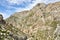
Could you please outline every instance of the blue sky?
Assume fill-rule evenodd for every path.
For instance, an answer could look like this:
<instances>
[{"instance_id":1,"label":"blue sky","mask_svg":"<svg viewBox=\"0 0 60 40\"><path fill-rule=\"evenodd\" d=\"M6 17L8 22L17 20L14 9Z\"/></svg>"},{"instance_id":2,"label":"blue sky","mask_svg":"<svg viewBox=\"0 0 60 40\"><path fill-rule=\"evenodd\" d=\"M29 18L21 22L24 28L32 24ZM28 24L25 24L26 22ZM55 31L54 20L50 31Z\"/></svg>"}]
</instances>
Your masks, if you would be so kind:
<instances>
[{"instance_id":1,"label":"blue sky","mask_svg":"<svg viewBox=\"0 0 60 40\"><path fill-rule=\"evenodd\" d=\"M60 1L60 0L0 0L0 14L1 14L5 17L3 18L7 18L11 15L16 12L20 12L26 10L28 10L32 8L38 3L46 3L46 4L55 2Z\"/></svg>"}]
</instances>

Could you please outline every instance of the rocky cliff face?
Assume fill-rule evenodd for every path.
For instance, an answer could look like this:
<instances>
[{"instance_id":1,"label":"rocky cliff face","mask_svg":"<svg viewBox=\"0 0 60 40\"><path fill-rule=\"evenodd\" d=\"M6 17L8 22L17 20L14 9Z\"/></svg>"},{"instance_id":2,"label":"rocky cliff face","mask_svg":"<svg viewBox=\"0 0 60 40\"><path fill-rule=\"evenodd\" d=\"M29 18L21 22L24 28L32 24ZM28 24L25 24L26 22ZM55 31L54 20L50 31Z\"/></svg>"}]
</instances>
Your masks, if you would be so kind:
<instances>
[{"instance_id":1,"label":"rocky cliff face","mask_svg":"<svg viewBox=\"0 0 60 40\"><path fill-rule=\"evenodd\" d=\"M29 37L27 40L60 40L60 25L59 27L60 23L60 2L55 2L57 3L52 3L47 5L43 3L39 4L38 4L34 7L32 7L34 8L28 11L18 12L13 15L6 20L8 22L13 25L13 26L17 28L24 33L30 36Z\"/></svg>"},{"instance_id":2,"label":"rocky cliff face","mask_svg":"<svg viewBox=\"0 0 60 40\"><path fill-rule=\"evenodd\" d=\"M4 20L2 15L0 13L0 40L27 40L27 35L25 34L21 31L13 26L12 24L8 23Z\"/></svg>"}]
</instances>

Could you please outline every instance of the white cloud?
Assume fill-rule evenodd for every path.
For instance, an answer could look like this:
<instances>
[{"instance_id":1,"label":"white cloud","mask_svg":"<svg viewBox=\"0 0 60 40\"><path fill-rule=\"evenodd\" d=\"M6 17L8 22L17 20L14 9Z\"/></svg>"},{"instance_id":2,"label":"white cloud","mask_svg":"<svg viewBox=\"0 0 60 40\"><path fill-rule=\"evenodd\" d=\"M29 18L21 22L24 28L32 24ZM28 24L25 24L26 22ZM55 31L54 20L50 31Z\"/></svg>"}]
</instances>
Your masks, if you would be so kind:
<instances>
[{"instance_id":1,"label":"white cloud","mask_svg":"<svg viewBox=\"0 0 60 40\"><path fill-rule=\"evenodd\" d=\"M9 3L13 5L13 4L17 4L18 5L24 2L31 2L32 1L36 3L34 4L39 3L47 3L45 4L50 3L51 3L55 2L60 1L60 0L7 0Z\"/></svg>"},{"instance_id":2,"label":"white cloud","mask_svg":"<svg viewBox=\"0 0 60 40\"><path fill-rule=\"evenodd\" d=\"M60 1L60 0L42 0L42 2L46 4L51 3L57 2Z\"/></svg>"},{"instance_id":3,"label":"white cloud","mask_svg":"<svg viewBox=\"0 0 60 40\"><path fill-rule=\"evenodd\" d=\"M18 4L18 3L23 1L24 0L20 1L22 0L7 0L9 3Z\"/></svg>"},{"instance_id":4,"label":"white cloud","mask_svg":"<svg viewBox=\"0 0 60 40\"><path fill-rule=\"evenodd\" d=\"M25 3L30 2L36 2L34 3L42 2L42 0L8 0L6 1L12 5L17 4L17 5L21 4L25 2Z\"/></svg>"},{"instance_id":5,"label":"white cloud","mask_svg":"<svg viewBox=\"0 0 60 40\"><path fill-rule=\"evenodd\" d=\"M24 2L30 2L32 0L6 0L12 5L17 4L18 5L23 3Z\"/></svg>"}]
</instances>

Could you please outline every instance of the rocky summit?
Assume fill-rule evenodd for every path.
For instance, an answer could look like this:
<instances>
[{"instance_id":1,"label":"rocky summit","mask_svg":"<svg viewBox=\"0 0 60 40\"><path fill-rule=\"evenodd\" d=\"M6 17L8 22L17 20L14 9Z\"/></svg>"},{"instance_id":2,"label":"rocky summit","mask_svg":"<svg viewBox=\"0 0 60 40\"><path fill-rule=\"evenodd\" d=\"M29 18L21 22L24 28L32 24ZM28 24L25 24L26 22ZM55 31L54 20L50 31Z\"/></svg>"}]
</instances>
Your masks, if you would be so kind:
<instances>
[{"instance_id":1,"label":"rocky summit","mask_svg":"<svg viewBox=\"0 0 60 40\"><path fill-rule=\"evenodd\" d=\"M41 3L39 3L34 7L32 9L27 11L17 12L16 13L12 15L4 21L3 22L3 18L1 14L0 17L0 21L1 23L0 24L2 24L2 26L0 26L1 30L0 35L1 35L1 32L3 34L3 31L2 30L6 30L5 34L6 33L8 33L7 37L3 37L5 36L2 37L5 38L9 38L5 40L10 40L8 39L13 40L60 40L60 2L56 2L54 3L47 4ZM0 36L1 39L3 39L1 38L2 36ZM4 28L1 28L2 27Z\"/></svg>"}]
</instances>

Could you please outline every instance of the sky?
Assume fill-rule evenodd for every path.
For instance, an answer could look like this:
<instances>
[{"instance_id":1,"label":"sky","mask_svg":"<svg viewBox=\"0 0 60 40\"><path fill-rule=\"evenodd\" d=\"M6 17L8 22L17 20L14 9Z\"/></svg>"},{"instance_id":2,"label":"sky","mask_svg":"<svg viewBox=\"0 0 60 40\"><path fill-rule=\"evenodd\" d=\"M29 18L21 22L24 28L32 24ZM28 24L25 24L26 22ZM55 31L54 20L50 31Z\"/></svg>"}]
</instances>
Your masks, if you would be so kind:
<instances>
[{"instance_id":1,"label":"sky","mask_svg":"<svg viewBox=\"0 0 60 40\"><path fill-rule=\"evenodd\" d=\"M4 19L8 18L8 17L16 12L20 12L25 10L29 10L33 8L37 3L43 3L47 4L55 2L60 1L60 0L0 0L0 14L2 14L4 18Z\"/></svg>"}]
</instances>

